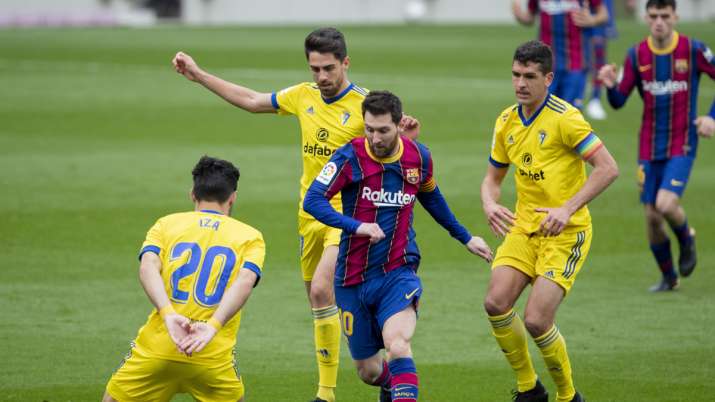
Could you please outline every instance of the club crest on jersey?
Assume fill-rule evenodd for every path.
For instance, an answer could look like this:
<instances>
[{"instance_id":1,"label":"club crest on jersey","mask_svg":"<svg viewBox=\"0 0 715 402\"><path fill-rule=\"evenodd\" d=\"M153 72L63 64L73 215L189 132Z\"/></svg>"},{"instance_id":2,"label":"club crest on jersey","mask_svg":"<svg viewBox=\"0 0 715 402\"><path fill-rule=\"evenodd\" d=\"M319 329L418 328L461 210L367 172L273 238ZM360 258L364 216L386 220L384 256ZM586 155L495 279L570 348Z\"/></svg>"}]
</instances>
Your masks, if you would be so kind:
<instances>
[{"instance_id":1,"label":"club crest on jersey","mask_svg":"<svg viewBox=\"0 0 715 402\"><path fill-rule=\"evenodd\" d=\"M512 135L509 135L507 139L507 144L511 145L515 143L514 139Z\"/></svg>"},{"instance_id":2,"label":"club crest on jersey","mask_svg":"<svg viewBox=\"0 0 715 402\"><path fill-rule=\"evenodd\" d=\"M309 106L311 107L308 107L306 111L307 113L312 115L314 114L314 110L313 106Z\"/></svg>"},{"instance_id":3,"label":"club crest on jersey","mask_svg":"<svg viewBox=\"0 0 715 402\"><path fill-rule=\"evenodd\" d=\"M341 117L341 122L343 126L346 125L351 116L350 112L344 111Z\"/></svg>"},{"instance_id":4,"label":"club crest on jersey","mask_svg":"<svg viewBox=\"0 0 715 402\"><path fill-rule=\"evenodd\" d=\"M417 168L409 168L405 170L405 179L411 184L417 184L419 181L419 169Z\"/></svg>"},{"instance_id":5,"label":"club crest on jersey","mask_svg":"<svg viewBox=\"0 0 715 402\"><path fill-rule=\"evenodd\" d=\"M526 153L522 155L522 162L525 167L531 166L533 159L532 155L530 153Z\"/></svg>"},{"instance_id":6,"label":"club crest on jersey","mask_svg":"<svg viewBox=\"0 0 715 402\"><path fill-rule=\"evenodd\" d=\"M316 133L316 139L321 142L325 142L328 140L329 134L328 130L324 128L320 128Z\"/></svg>"},{"instance_id":7,"label":"club crest on jersey","mask_svg":"<svg viewBox=\"0 0 715 402\"><path fill-rule=\"evenodd\" d=\"M686 73L688 70L688 60L686 59L676 59L674 65L676 72L681 73Z\"/></svg>"},{"instance_id":8,"label":"club crest on jersey","mask_svg":"<svg viewBox=\"0 0 715 402\"><path fill-rule=\"evenodd\" d=\"M322 184L329 185L335 175L337 171L337 165L333 162L328 162L323 168L318 176L317 176L316 180Z\"/></svg>"},{"instance_id":9,"label":"club crest on jersey","mask_svg":"<svg viewBox=\"0 0 715 402\"><path fill-rule=\"evenodd\" d=\"M543 144L547 136L547 133L543 130L542 129L539 133L539 137L540 145L544 145Z\"/></svg>"}]
</instances>

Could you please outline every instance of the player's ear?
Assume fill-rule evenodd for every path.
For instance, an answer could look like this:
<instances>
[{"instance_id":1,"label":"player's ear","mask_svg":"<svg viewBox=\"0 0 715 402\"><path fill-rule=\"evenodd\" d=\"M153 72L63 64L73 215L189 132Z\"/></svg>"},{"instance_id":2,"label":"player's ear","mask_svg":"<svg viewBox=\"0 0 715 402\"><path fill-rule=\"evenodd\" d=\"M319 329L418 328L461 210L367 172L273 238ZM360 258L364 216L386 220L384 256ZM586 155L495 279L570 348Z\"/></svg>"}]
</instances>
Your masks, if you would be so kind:
<instances>
[{"instance_id":1,"label":"player's ear","mask_svg":"<svg viewBox=\"0 0 715 402\"><path fill-rule=\"evenodd\" d=\"M345 56L344 60L342 62L344 69L348 69L350 65L350 60L349 56Z\"/></svg>"},{"instance_id":2,"label":"player's ear","mask_svg":"<svg viewBox=\"0 0 715 402\"><path fill-rule=\"evenodd\" d=\"M231 194L228 200L229 207L230 206L232 206L235 202L237 198L237 190L232 193ZM238 190L238 187L237 188Z\"/></svg>"},{"instance_id":3,"label":"player's ear","mask_svg":"<svg viewBox=\"0 0 715 402\"><path fill-rule=\"evenodd\" d=\"M198 201L195 196L195 195L192 188L189 192L189 196L190 200L194 203L197 203Z\"/></svg>"},{"instance_id":4,"label":"player's ear","mask_svg":"<svg viewBox=\"0 0 715 402\"><path fill-rule=\"evenodd\" d=\"M552 83L554 78L554 73L552 72L550 72L545 75L545 83L547 88L550 87L551 83Z\"/></svg>"}]
</instances>

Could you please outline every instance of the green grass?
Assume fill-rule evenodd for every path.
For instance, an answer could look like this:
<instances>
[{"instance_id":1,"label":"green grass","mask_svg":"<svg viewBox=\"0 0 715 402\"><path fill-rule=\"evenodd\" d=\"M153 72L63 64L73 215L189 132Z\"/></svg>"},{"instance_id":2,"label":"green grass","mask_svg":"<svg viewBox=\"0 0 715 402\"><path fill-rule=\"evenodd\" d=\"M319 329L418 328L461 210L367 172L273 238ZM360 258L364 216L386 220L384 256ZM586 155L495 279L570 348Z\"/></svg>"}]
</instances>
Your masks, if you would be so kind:
<instances>
[{"instance_id":1,"label":"green grass","mask_svg":"<svg viewBox=\"0 0 715 402\"><path fill-rule=\"evenodd\" d=\"M149 226L163 214L189 209L190 168L204 152L235 161L243 171L236 216L263 231L268 247L264 278L247 305L237 344L249 401L298 401L310 399L316 382L311 319L298 267L296 224L297 183L300 169L297 123L293 118L248 115L172 72L169 60L178 49L191 53L207 70L256 89L270 91L310 78L300 46L308 28L204 28L165 27L151 30L105 29L0 30L0 257L0 342L0 401L98 401L106 383L151 308L137 281L136 253ZM622 177L591 206L595 226L592 251L573 291L559 313L559 325L568 342L577 386L592 401L703 401L715 395L711 317L715 314L711 288L715 280L715 218L707 206L715 195L715 144L704 140L684 201L691 222L698 230L700 266L676 293L652 295L644 290L659 277L647 247L635 182L636 142L642 104L636 94L624 109L593 125L620 164ZM437 180L460 220L495 247L500 243L487 231L477 192L484 171L495 116L514 101L508 70L515 45L533 37L533 31L512 26L346 27L352 61L351 80L370 89L389 88L401 96L408 112L422 119L423 140L433 150ZM481 306L489 275L488 267L470 255L419 209L415 223L424 260L420 271L426 288L413 349L421 377L421 401L506 401L515 381L492 336ZM357 380L344 343L338 392L341 401L372 401L376 391ZM609 59L620 63L627 47L645 35L644 26L622 22L620 38L611 45ZM681 24L680 31L713 43L714 26ZM704 113L715 95L715 85L704 77L699 108ZM553 396L554 388L535 349L531 352ZM514 203L513 181L509 178L503 193L506 204Z\"/></svg>"}]
</instances>

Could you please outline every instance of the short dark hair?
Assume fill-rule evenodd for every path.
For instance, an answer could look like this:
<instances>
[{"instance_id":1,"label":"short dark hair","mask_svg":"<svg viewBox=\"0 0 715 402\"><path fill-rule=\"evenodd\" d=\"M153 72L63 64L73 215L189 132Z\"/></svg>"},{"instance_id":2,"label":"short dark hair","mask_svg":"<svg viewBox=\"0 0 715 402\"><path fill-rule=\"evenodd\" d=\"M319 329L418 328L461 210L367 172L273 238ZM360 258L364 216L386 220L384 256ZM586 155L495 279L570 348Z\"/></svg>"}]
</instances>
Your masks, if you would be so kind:
<instances>
[{"instance_id":1,"label":"short dark hair","mask_svg":"<svg viewBox=\"0 0 715 402\"><path fill-rule=\"evenodd\" d=\"M647 9L653 7L660 9L666 8L670 6L674 11L676 8L676 1L674 0L647 0L645 8Z\"/></svg>"},{"instance_id":2,"label":"short dark hair","mask_svg":"<svg viewBox=\"0 0 715 402\"><path fill-rule=\"evenodd\" d=\"M513 61L517 61L521 64L526 65L531 62L539 65L539 70L544 74L552 72L553 56L551 48L543 42L536 40L532 40L521 45L517 48L514 54Z\"/></svg>"},{"instance_id":3,"label":"short dark hair","mask_svg":"<svg viewBox=\"0 0 715 402\"><path fill-rule=\"evenodd\" d=\"M347 48L344 36L341 32L334 28L330 27L326 27L315 30L308 35L305 40L305 52L306 58L308 57L310 52L317 52L323 54L329 53L333 54L336 58L342 62L347 55Z\"/></svg>"},{"instance_id":4,"label":"short dark hair","mask_svg":"<svg viewBox=\"0 0 715 402\"><path fill-rule=\"evenodd\" d=\"M228 161L215 158L204 155L201 158L192 170L193 180L193 193L195 198L199 201L209 201L222 203L227 201L233 192L236 191L238 182L240 175L238 168Z\"/></svg>"},{"instance_id":5,"label":"short dark hair","mask_svg":"<svg viewBox=\"0 0 715 402\"><path fill-rule=\"evenodd\" d=\"M369 112L373 115L379 115L390 114L392 120L396 125L399 124L402 118L402 105L399 97L388 91L370 91L362 103L362 113L364 118L366 112Z\"/></svg>"}]
</instances>

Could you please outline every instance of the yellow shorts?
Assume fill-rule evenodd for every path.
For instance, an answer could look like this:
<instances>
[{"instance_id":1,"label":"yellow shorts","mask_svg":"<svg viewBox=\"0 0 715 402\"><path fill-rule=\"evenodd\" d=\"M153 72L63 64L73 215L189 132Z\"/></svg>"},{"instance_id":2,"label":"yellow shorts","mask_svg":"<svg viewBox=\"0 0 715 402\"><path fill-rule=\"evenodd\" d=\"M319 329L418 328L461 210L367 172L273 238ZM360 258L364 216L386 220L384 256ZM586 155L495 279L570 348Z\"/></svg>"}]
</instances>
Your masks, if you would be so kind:
<instances>
[{"instance_id":1,"label":"yellow shorts","mask_svg":"<svg viewBox=\"0 0 715 402\"><path fill-rule=\"evenodd\" d=\"M312 281L316 268L322 256L324 249L329 246L337 246L340 242L341 230L336 228L330 227L325 225L313 218L307 218L299 215L300 254L301 262L301 269L304 281Z\"/></svg>"},{"instance_id":2,"label":"yellow shorts","mask_svg":"<svg viewBox=\"0 0 715 402\"><path fill-rule=\"evenodd\" d=\"M226 401L236 402L244 396L244 387L234 360L219 361L214 364L201 364L181 362L152 357L145 354L132 343L132 348L118 369L111 378L106 388L107 393L119 402L137 401L150 402L169 401L176 393L187 393L192 395L196 400L201 402Z\"/></svg>"},{"instance_id":3,"label":"yellow shorts","mask_svg":"<svg viewBox=\"0 0 715 402\"><path fill-rule=\"evenodd\" d=\"M498 249L491 269L501 266L510 266L524 273L532 279L532 283L539 276L549 279L561 286L568 294L578 273L583 265L590 248L592 237L592 228L588 227L581 231L562 233L555 237L545 237L538 234L529 234L513 229L505 238L502 244Z\"/></svg>"}]
</instances>

